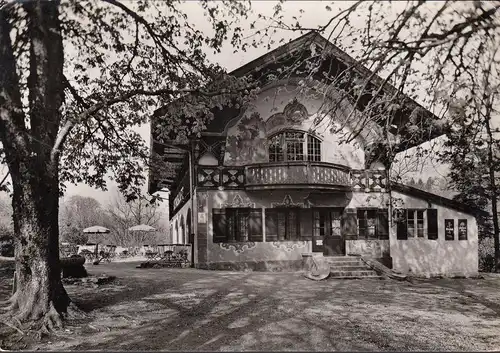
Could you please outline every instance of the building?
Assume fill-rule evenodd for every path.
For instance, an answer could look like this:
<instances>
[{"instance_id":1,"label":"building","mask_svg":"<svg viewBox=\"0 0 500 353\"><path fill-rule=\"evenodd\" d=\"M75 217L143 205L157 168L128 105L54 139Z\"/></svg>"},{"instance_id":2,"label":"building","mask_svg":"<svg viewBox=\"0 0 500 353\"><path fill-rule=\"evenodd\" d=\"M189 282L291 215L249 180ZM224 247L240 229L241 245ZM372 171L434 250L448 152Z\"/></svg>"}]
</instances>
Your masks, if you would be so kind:
<instances>
[{"instance_id":1,"label":"building","mask_svg":"<svg viewBox=\"0 0 500 353\"><path fill-rule=\"evenodd\" d=\"M429 275L472 275L478 272L478 236L474 214L457 203L430 193L388 181L387 172L391 160L376 142L382 132L384 121L367 123L350 142L343 138L364 115L362 101L356 106L338 98L340 94L334 90L320 95L313 84L303 89L304 74L295 73L281 80L272 75L279 67L308 51L329 52L319 63L311 80L317 82L350 66L355 67L355 73L369 77L371 73L321 36L309 33L247 64L231 73L236 76L250 75L266 77L254 102L243 110L227 109L218 111L200 138L194 138L184 145L159 141L152 135L152 150L176 168L173 174L164 177L157 169L150 172L150 194L166 188L171 191L170 204L171 229L175 243L193 243L193 258L195 267L209 269L237 269L248 268L265 269L300 267L303 255L312 253L321 256L363 255L378 259L398 271ZM396 138L407 133L405 126L415 112L425 119L437 119L407 96L405 106L391 112L396 117L390 133ZM314 127L317 116L331 101L342 102L330 113L337 129ZM409 140L402 148L409 148L439 135L439 131L430 129L421 140ZM166 114L164 109L158 109L152 120ZM387 84L385 90L390 93L396 89ZM374 83L382 80L375 76Z\"/></svg>"}]
</instances>

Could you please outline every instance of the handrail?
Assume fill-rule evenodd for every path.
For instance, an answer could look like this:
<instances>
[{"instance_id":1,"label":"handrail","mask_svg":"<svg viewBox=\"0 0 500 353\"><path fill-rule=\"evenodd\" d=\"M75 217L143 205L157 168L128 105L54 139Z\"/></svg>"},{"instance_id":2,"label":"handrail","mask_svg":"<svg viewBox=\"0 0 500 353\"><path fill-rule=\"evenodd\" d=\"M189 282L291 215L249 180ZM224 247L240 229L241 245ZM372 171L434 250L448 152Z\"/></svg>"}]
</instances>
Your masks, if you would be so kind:
<instances>
[{"instance_id":1,"label":"handrail","mask_svg":"<svg viewBox=\"0 0 500 353\"><path fill-rule=\"evenodd\" d=\"M312 161L285 161L281 162L257 163L244 165L245 169L257 168L268 167L272 167L297 166L318 166L341 170L349 172L351 169L350 167L338 164L326 162Z\"/></svg>"}]
</instances>

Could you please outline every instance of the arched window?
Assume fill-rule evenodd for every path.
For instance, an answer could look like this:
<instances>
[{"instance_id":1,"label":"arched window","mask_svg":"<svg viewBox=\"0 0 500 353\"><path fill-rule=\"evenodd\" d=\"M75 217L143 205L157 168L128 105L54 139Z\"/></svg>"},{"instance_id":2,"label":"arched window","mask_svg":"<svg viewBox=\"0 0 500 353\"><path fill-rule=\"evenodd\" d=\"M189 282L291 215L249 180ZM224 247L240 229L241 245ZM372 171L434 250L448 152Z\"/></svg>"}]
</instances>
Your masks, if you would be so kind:
<instances>
[{"instance_id":1,"label":"arched window","mask_svg":"<svg viewBox=\"0 0 500 353\"><path fill-rule=\"evenodd\" d=\"M269 162L294 161L321 161L321 141L315 137L305 132L289 130L275 134L269 138Z\"/></svg>"},{"instance_id":2,"label":"arched window","mask_svg":"<svg viewBox=\"0 0 500 353\"><path fill-rule=\"evenodd\" d=\"M173 242L176 243L178 242L179 235L179 231L178 222L176 219L175 224L175 233L173 238Z\"/></svg>"}]
</instances>

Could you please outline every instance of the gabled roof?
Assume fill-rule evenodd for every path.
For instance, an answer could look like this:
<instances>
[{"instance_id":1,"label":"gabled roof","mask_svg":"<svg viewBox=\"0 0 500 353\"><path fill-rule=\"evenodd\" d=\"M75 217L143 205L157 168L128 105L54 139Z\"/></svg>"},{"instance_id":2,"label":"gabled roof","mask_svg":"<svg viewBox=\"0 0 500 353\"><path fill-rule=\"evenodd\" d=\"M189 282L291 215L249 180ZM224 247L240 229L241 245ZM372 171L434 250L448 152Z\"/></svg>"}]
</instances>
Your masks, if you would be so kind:
<instances>
[{"instance_id":1,"label":"gabled roof","mask_svg":"<svg viewBox=\"0 0 500 353\"><path fill-rule=\"evenodd\" d=\"M371 82L376 85L380 85L385 81L380 77L372 74L372 72L325 38L315 32L310 32L289 42L232 71L228 74L238 77L252 75L256 80L265 81L268 73L278 69L282 64L281 60L295 60L303 56L307 57L312 44L330 53L328 60L324 60L321 71L334 74L347 68L352 68L355 72L363 77L372 77ZM158 144L153 135L153 128L151 128L151 149L161 154L165 147L173 158L164 159L173 165L175 170L179 173L185 159L184 156L188 147L172 143L165 145ZM398 129L404 133L404 127L414 109L420 108L426 119L437 119L437 117L409 97L405 97L405 103L400 112L395 115L394 122ZM214 114L215 118L207 124L207 133L222 134L227 123L240 114L239 109L229 108ZM442 135L439 131L429 131L425 140L413 141L406 144L401 150L410 148ZM387 81L384 85L383 93L395 94L398 90ZM163 115L165 107L161 107L153 113L152 122L157 117ZM154 192L155 186L152 179L154 172L150 170L150 192ZM362 97L361 104L367 104L371 97ZM163 184L170 188L175 186L173 181L168 181ZM324 79L324 75L320 74L318 79ZM381 126L386 124L380 121Z\"/></svg>"}]
</instances>

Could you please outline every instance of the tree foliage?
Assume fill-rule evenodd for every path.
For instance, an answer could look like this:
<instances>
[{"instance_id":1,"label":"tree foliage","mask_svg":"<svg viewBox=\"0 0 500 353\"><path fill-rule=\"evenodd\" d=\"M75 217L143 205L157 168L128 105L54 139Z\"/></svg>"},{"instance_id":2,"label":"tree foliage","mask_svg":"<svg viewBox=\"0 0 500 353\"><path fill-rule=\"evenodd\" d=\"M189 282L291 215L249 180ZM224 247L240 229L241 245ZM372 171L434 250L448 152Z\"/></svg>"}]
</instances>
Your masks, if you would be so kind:
<instances>
[{"instance_id":1,"label":"tree foliage","mask_svg":"<svg viewBox=\"0 0 500 353\"><path fill-rule=\"evenodd\" d=\"M60 209L59 224L61 242L63 241L75 244L86 244L88 240L88 235L82 232L85 228L96 225L103 225L105 221L104 211L99 202L93 198L77 195L74 195L63 201Z\"/></svg>"},{"instance_id":2,"label":"tree foliage","mask_svg":"<svg viewBox=\"0 0 500 353\"><path fill-rule=\"evenodd\" d=\"M202 130L211 117L212 108L225 104L240 104L251 89L247 81L228 77L220 66L207 60L206 51L219 51L225 41L237 45L241 35L236 26L238 18L247 15L246 3L232 1L199 3L211 25L211 30L199 31L195 20L189 17L180 1L157 2L141 0L134 3L114 0L80 2L76 0L60 1L0 1L0 159L6 163L11 181L16 252L16 290L7 311L15 317L13 321L45 332L61 324L62 314L76 313L60 281L58 208L59 197L67 183L85 182L91 186L106 188L105 176L109 172L129 201L138 196L148 160L148 148L132 127L145 123L154 108L176 101L177 106L166 119L159 119L153 129L162 129L165 137L174 135L181 140ZM6 179L2 175L0 186L4 188Z\"/></svg>"}]
</instances>

